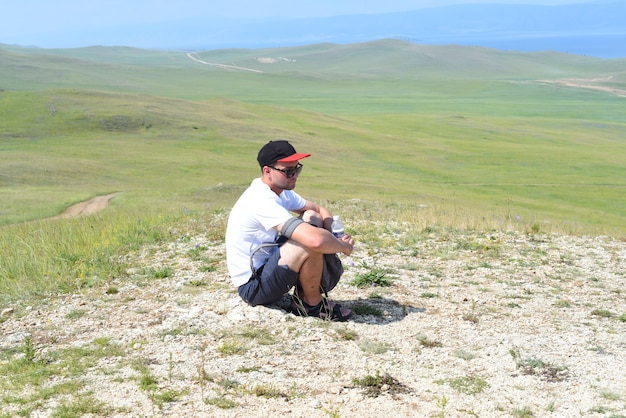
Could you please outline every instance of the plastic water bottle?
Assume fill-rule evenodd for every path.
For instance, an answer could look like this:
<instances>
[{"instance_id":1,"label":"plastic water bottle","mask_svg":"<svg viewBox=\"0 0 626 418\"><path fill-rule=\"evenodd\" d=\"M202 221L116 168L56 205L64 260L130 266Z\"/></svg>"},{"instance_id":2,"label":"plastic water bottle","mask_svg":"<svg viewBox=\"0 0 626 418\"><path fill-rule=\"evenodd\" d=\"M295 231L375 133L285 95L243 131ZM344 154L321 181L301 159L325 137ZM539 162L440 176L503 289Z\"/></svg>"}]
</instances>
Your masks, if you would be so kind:
<instances>
[{"instance_id":1,"label":"plastic water bottle","mask_svg":"<svg viewBox=\"0 0 626 418\"><path fill-rule=\"evenodd\" d=\"M338 215L334 215L333 218L332 227L331 227L333 235L337 238L339 238L344 235L345 232L343 223Z\"/></svg>"}]
</instances>

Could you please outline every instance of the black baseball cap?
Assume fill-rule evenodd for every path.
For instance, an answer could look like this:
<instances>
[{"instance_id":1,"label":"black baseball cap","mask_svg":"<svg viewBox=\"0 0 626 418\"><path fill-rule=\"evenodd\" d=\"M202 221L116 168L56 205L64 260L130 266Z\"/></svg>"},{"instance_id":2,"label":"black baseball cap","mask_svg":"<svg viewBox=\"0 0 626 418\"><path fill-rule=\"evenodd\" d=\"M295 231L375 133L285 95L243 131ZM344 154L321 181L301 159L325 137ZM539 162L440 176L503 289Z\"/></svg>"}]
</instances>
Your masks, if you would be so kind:
<instances>
[{"instance_id":1,"label":"black baseball cap","mask_svg":"<svg viewBox=\"0 0 626 418\"><path fill-rule=\"evenodd\" d=\"M297 153L294 147L285 140L274 140L276 141L271 141L262 147L258 154L257 160L261 167L270 166L278 162L293 162L311 156L311 154Z\"/></svg>"}]
</instances>

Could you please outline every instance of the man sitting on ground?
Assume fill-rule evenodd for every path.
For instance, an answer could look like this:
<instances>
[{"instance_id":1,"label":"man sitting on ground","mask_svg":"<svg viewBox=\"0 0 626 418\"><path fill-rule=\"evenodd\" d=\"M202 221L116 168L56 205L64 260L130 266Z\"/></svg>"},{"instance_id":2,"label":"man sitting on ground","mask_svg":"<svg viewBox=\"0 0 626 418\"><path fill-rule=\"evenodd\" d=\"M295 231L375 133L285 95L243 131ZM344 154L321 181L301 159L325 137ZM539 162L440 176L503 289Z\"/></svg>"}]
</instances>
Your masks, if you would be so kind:
<instances>
[{"instance_id":1,"label":"man sitting on ground","mask_svg":"<svg viewBox=\"0 0 626 418\"><path fill-rule=\"evenodd\" d=\"M238 287L238 292L242 299L252 306L273 304L295 287L290 310L297 315L310 316L342 321L352 315L350 310L328 300L322 296L322 288L325 271L325 255L340 253L350 255L353 249L354 242L350 234L337 238L331 233L332 216L328 209L303 198L293 190L303 166L299 161L311 155L298 153L288 141L277 140L268 142L259 152L257 159L261 169L261 177L254 179L235 204L230 213L226 234L227 263L233 284ZM338 281L340 277L332 277L326 285L332 288Z\"/></svg>"}]
</instances>

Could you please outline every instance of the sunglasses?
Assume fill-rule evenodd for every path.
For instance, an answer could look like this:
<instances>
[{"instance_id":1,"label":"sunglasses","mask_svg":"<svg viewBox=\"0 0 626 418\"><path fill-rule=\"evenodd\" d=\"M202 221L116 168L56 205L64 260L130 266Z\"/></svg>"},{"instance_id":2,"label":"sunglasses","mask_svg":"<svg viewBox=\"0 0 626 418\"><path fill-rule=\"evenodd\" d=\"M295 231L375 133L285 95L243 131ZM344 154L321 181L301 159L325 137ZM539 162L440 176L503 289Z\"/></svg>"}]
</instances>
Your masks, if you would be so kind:
<instances>
[{"instance_id":1,"label":"sunglasses","mask_svg":"<svg viewBox=\"0 0 626 418\"><path fill-rule=\"evenodd\" d=\"M271 166L267 166L270 168L281 172L285 175L286 178L291 178L298 174L302 171L303 165L299 163L295 166L295 167L287 169L282 169Z\"/></svg>"}]
</instances>

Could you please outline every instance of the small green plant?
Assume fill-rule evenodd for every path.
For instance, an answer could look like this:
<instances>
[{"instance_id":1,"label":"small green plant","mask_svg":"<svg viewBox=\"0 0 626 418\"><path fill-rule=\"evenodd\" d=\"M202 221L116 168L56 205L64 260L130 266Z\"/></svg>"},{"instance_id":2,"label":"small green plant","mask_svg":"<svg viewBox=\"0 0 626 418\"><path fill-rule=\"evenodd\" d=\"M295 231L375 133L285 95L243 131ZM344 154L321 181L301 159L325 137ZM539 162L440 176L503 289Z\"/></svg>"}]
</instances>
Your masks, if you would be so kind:
<instances>
[{"instance_id":1,"label":"small green plant","mask_svg":"<svg viewBox=\"0 0 626 418\"><path fill-rule=\"evenodd\" d=\"M24 362L34 362L36 357L36 349L33 342L31 337L29 336L28 336L24 338L22 346L22 351L24 355L24 359L23 357Z\"/></svg>"},{"instance_id":2,"label":"small green plant","mask_svg":"<svg viewBox=\"0 0 626 418\"><path fill-rule=\"evenodd\" d=\"M157 386L158 380L146 370L145 370L143 374L139 377L139 385L140 389L147 391L151 391L156 390Z\"/></svg>"},{"instance_id":3,"label":"small green plant","mask_svg":"<svg viewBox=\"0 0 626 418\"><path fill-rule=\"evenodd\" d=\"M247 366L244 366L237 368L237 372L244 373L249 373L261 370L260 366L253 366L251 367Z\"/></svg>"},{"instance_id":4,"label":"small green plant","mask_svg":"<svg viewBox=\"0 0 626 418\"><path fill-rule=\"evenodd\" d=\"M161 267L163 268L152 269L151 272L151 277L157 279L164 279L173 276L174 272L174 270L170 267Z\"/></svg>"},{"instance_id":5,"label":"small green plant","mask_svg":"<svg viewBox=\"0 0 626 418\"><path fill-rule=\"evenodd\" d=\"M238 388L240 384L237 380L226 378L222 379L218 382L219 386L226 390L230 390Z\"/></svg>"},{"instance_id":6,"label":"small green plant","mask_svg":"<svg viewBox=\"0 0 626 418\"><path fill-rule=\"evenodd\" d=\"M236 402L223 396L219 397L215 397L203 400L206 404L215 406L221 409L232 409L237 407L238 405Z\"/></svg>"},{"instance_id":7,"label":"small green plant","mask_svg":"<svg viewBox=\"0 0 626 418\"><path fill-rule=\"evenodd\" d=\"M236 339L229 339L222 342L222 344L218 347L217 351L223 356L236 355L244 354L248 351L248 347L240 341Z\"/></svg>"},{"instance_id":8,"label":"small green plant","mask_svg":"<svg viewBox=\"0 0 626 418\"><path fill-rule=\"evenodd\" d=\"M420 295L421 298L437 298L438 296L437 294L429 292L425 292Z\"/></svg>"},{"instance_id":9,"label":"small green plant","mask_svg":"<svg viewBox=\"0 0 626 418\"><path fill-rule=\"evenodd\" d=\"M73 310L66 315L66 318L69 319L77 319L82 317L86 315L87 311L82 309L78 309L80 310Z\"/></svg>"},{"instance_id":10,"label":"small green plant","mask_svg":"<svg viewBox=\"0 0 626 418\"><path fill-rule=\"evenodd\" d=\"M256 341L259 345L272 345L276 343L276 338L274 334L268 329L260 327L246 326L240 331L239 331L238 335L245 338Z\"/></svg>"},{"instance_id":11,"label":"small green plant","mask_svg":"<svg viewBox=\"0 0 626 418\"><path fill-rule=\"evenodd\" d=\"M356 315L370 315L378 317L383 317L383 311L376 307L365 303L357 303L353 305L353 310Z\"/></svg>"},{"instance_id":12,"label":"small green plant","mask_svg":"<svg viewBox=\"0 0 626 418\"><path fill-rule=\"evenodd\" d=\"M442 347L443 345L440 341L432 340L427 337L428 336L422 335L418 335L417 338L418 341L422 347L429 348Z\"/></svg>"},{"instance_id":13,"label":"small green plant","mask_svg":"<svg viewBox=\"0 0 626 418\"><path fill-rule=\"evenodd\" d=\"M258 384L250 389L250 393L258 397L262 397L271 399L272 398L284 398L289 399L289 395L282 391L275 386L270 384Z\"/></svg>"},{"instance_id":14,"label":"small green plant","mask_svg":"<svg viewBox=\"0 0 626 418\"><path fill-rule=\"evenodd\" d=\"M457 357L468 361L473 359L476 358L476 354L462 349L457 349L453 351L453 355Z\"/></svg>"},{"instance_id":15,"label":"small green plant","mask_svg":"<svg viewBox=\"0 0 626 418\"><path fill-rule=\"evenodd\" d=\"M591 408L590 408L589 412L595 413L598 414L605 414L609 412L610 412L610 408L609 408L605 406L595 406ZM612 416L611 418L615 417L616 416Z\"/></svg>"},{"instance_id":16,"label":"small green plant","mask_svg":"<svg viewBox=\"0 0 626 418\"><path fill-rule=\"evenodd\" d=\"M567 300L562 299L555 302L554 302L552 306L559 308L569 308L572 306L571 302Z\"/></svg>"},{"instance_id":17,"label":"small green plant","mask_svg":"<svg viewBox=\"0 0 626 418\"><path fill-rule=\"evenodd\" d=\"M181 396L185 392L178 391L171 389L165 389L167 390L159 391L155 392L151 397L153 402L161 409L165 403L169 403L176 402Z\"/></svg>"},{"instance_id":18,"label":"small green plant","mask_svg":"<svg viewBox=\"0 0 626 418\"><path fill-rule=\"evenodd\" d=\"M397 380L387 373L381 375L379 371L376 371L375 375L367 375L362 378L353 378L352 383L354 385L363 388L367 396L376 397L380 396L383 390L384 389L392 394L397 393L404 393L408 391L408 388Z\"/></svg>"},{"instance_id":19,"label":"small green plant","mask_svg":"<svg viewBox=\"0 0 626 418\"><path fill-rule=\"evenodd\" d=\"M474 375L466 376L435 381L440 384L443 383L447 384L454 389L461 393L469 395L474 395L482 392L485 388L489 386L487 382L483 379Z\"/></svg>"},{"instance_id":20,"label":"small green plant","mask_svg":"<svg viewBox=\"0 0 626 418\"><path fill-rule=\"evenodd\" d=\"M626 322L626 313L621 314L618 318L618 320L622 322Z\"/></svg>"},{"instance_id":21,"label":"small green plant","mask_svg":"<svg viewBox=\"0 0 626 418\"><path fill-rule=\"evenodd\" d=\"M87 415L92 415L96 416L101 415L106 415L110 412L110 408L107 407L105 403L96 399L92 393L81 393L80 396L73 397L64 401L54 409L52 416L57 417L81 417Z\"/></svg>"},{"instance_id":22,"label":"small green plant","mask_svg":"<svg viewBox=\"0 0 626 418\"><path fill-rule=\"evenodd\" d=\"M525 407L514 409L511 413L514 417L519 418L530 418L534 417L534 414L531 408L527 406L523 406Z\"/></svg>"},{"instance_id":23,"label":"small green plant","mask_svg":"<svg viewBox=\"0 0 626 418\"><path fill-rule=\"evenodd\" d=\"M596 309L591 312L592 316L595 316L605 318L610 318L614 316L614 314L608 310L604 309Z\"/></svg>"},{"instance_id":24,"label":"small green plant","mask_svg":"<svg viewBox=\"0 0 626 418\"><path fill-rule=\"evenodd\" d=\"M364 352L375 354L380 354L384 353L393 349L393 346L387 343L383 342L366 339L359 341L358 345L360 349Z\"/></svg>"},{"instance_id":25,"label":"small green plant","mask_svg":"<svg viewBox=\"0 0 626 418\"><path fill-rule=\"evenodd\" d=\"M444 394L441 398L436 398L437 400L437 406L439 410L435 415L434 413L433 417L440 418L444 418L445 416L445 409L447 405L448 401Z\"/></svg>"},{"instance_id":26,"label":"small green plant","mask_svg":"<svg viewBox=\"0 0 626 418\"><path fill-rule=\"evenodd\" d=\"M473 312L463 313L462 318L463 320L474 323L478 323L479 321L479 315Z\"/></svg>"},{"instance_id":27,"label":"small green plant","mask_svg":"<svg viewBox=\"0 0 626 418\"><path fill-rule=\"evenodd\" d=\"M549 382L559 382L565 380L569 377L569 373L566 367L555 366L536 358L527 358L523 360L518 359L517 364L517 368L520 369L521 373L525 375L532 375L537 376Z\"/></svg>"},{"instance_id":28,"label":"small green plant","mask_svg":"<svg viewBox=\"0 0 626 418\"><path fill-rule=\"evenodd\" d=\"M200 279L191 279L193 280L189 280L186 284L191 287L203 287L208 285L208 283L206 280Z\"/></svg>"},{"instance_id":29,"label":"small green plant","mask_svg":"<svg viewBox=\"0 0 626 418\"><path fill-rule=\"evenodd\" d=\"M206 246L200 245L198 245L188 251L187 254L192 260L199 260L201 259L208 249Z\"/></svg>"},{"instance_id":30,"label":"small green plant","mask_svg":"<svg viewBox=\"0 0 626 418\"><path fill-rule=\"evenodd\" d=\"M327 414L329 418L340 418L341 416L340 412L337 408L331 410L329 409L323 409L323 411Z\"/></svg>"},{"instance_id":31,"label":"small green plant","mask_svg":"<svg viewBox=\"0 0 626 418\"><path fill-rule=\"evenodd\" d=\"M616 401L621 399L622 398L620 394L612 392L606 391L602 391L601 393L601 397L608 400Z\"/></svg>"},{"instance_id":32,"label":"small green plant","mask_svg":"<svg viewBox=\"0 0 626 418\"><path fill-rule=\"evenodd\" d=\"M357 339L358 335L355 331L351 330L346 327L338 327L334 330L341 339L349 341Z\"/></svg>"},{"instance_id":33,"label":"small green plant","mask_svg":"<svg viewBox=\"0 0 626 418\"><path fill-rule=\"evenodd\" d=\"M393 281L387 277L387 273L385 269L375 268L368 272L357 275L351 282L354 286L361 288L369 286L373 286L388 287L392 285Z\"/></svg>"}]
</instances>

